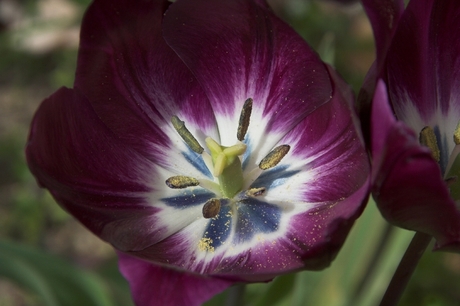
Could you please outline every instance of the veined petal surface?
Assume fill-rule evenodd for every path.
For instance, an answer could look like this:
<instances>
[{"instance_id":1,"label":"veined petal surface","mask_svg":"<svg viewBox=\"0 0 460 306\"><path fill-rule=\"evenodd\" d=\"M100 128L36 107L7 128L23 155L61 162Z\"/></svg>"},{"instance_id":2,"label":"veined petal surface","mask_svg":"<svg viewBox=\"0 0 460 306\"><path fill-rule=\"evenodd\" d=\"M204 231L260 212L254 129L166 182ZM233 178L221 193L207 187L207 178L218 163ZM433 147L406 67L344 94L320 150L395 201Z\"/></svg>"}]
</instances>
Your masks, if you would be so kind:
<instances>
[{"instance_id":1,"label":"veined petal surface","mask_svg":"<svg viewBox=\"0 0 460 306\"><path fill-rule=\"evenodd\" d=\"M83 92L102 121L123 140L147 155L163 156L165 160L170 159L165 154L164 147L174 147L174 141L182 141L177 133L165 134L165 129L171 129L170 118L175 115L187 122L187 128L204 142L204 134L217 138L214 113L200 85L184 64L166 44L161 35L161 23L164 12L171 3L163 0L139 1L132 5L125 1L98 0L94 2L86 13L82 25L75 86Z\"/></svg>"},{"instance_id":2,"label":"veined petal surface","mask_svg":"<svg viewBox=\"0 0 460 306\"><path fill-rule=\"evenodd\" d=\"M254 165L268 153L285 133L289 131L306 116L331 98L332 90L327 71L317 55L294 30L276 17L263 0L252 1L240 0L229 1L185 0L176 3L166 12L163 31L166 41L190 69L202 85L208 97L216 116L220 134L220 142L224 145L232 145L240 111L245 100L250 97L255 101L247 138L249 143L259 143L253 150L249 163ZM269 133L272 135L261 144L259 140Z\"/></svg>"},{"instance_id":3,"label":"veined petal surface","mask_svg":"<svg viewBox=\"0 0 460 306\"><path fill-rule=\"evenodd\" d=\"M32 123L26 151L28 166L40 184L48 189L58 202L98 236L115 244L121 244L132 247L146 247L143 242L153 239L154 232L145 232L158 209L147 204L144 194L150 189L146 182L149 169L153 169L153 163L120 139L104 125L92 108L88 100L77 90L62 88L43 102L36 113Z\"/></svg>"},{"instance_id":4,"label":"veined petal surface","mask_svg":"<svg viewBox=\"0 0 460 306\"><path fill-rule=\"evenodd\" d=\"M374 33L376 48L376 66L375 71L381 71L384 60L396 29L400 18L404 10L404 0L361 0L363 6L370 21ZM379 76L373 76L378 78Z\"/></svg>"},{"instance_id":5,"label":"veined petal surface","mask_svg":"<svg viewBox=\"0 0 460 306\"><path fill-rule=\"evenodd\" d=\"M452 138L460 118L460 3L456 1L443 1L426 0L422 1L411 1L406 10L394 38L386 60L386 77L389 90L389 98L398 119L404 122L418 133L426 126L430 126L434 128L438 136L441 153L441 169L445 172L450 154L453 150L455 145Z\"/></svg>"}]
</instances>

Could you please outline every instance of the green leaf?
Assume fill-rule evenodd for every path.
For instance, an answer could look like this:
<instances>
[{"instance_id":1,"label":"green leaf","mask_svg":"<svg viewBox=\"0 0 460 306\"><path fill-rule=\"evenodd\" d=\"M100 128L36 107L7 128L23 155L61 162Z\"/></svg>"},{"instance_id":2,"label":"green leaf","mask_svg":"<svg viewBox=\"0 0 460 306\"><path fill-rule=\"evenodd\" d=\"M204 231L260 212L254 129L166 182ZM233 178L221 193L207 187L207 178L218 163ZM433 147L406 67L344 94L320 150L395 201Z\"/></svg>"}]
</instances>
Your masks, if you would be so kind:
<instances>
[{"instance_id":1,"label":"green leaf","mask_svg":"<svg viewBox=\"0 0 460 306\"><path fill-rule=\"evenodd\" d=\"M35 293L41 297L44 305L51 306L57 305L78 306L82 305L89 306L110 306L114 304L110 298L107 289L100 279L94 274L83 270L59 258L36 249L5 241L0 241L0 275L13 281L25 289Z\"/></svg>"}]
</instances>

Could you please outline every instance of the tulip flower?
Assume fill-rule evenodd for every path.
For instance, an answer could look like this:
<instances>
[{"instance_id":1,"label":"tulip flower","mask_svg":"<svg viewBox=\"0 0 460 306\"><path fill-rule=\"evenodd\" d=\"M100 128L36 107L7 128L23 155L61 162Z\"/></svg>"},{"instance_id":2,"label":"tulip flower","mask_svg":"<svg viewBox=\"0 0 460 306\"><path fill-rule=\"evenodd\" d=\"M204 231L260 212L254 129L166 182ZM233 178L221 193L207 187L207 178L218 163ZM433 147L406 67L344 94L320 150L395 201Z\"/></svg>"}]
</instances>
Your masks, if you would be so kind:
<instances>
[{"instance_id":1,"label":"tulip flower","mask_svg":"<svg viewBox=\"0 0 460 306\"><path fill-rule=\"evenodd\" d=\"M460 150L460 99L457 92L460 79L460 2L453 0L440 1L430 0L412 0L403 12L402 1L372 1L363 0L376 35L377 55L375 77L383 79L377 84L371 114L371 131L372 153L374 161L373 188L373 195L384 217L390 222L398 226L430 235L436 239L435 249L459 252L460 248L460 161L458 154Z\"/></svg>"},{"instance_id":2,"label":"tulip flower","mask_svg":"<svg viewBox=\"0 0 460 306\"><path fill-rule=\"evenodd\" d=\"M368 192L369 165L356 122L351 91L332 68L326 65L295 32L275 16L262 0L179 0L173 3L163 0L145 1L97 0L92 3L83 20L74 89L61 88L42 103L33 120L27 147L28 164L40 185L48 189L58 203L95 234L112 245L118 252L121 272L130 283L136 305L198 305L234 283L268 281L281 274L306 269L320 269L329 265L342 245L354 221L362 211Z\"/></svg>"}]
</instances>

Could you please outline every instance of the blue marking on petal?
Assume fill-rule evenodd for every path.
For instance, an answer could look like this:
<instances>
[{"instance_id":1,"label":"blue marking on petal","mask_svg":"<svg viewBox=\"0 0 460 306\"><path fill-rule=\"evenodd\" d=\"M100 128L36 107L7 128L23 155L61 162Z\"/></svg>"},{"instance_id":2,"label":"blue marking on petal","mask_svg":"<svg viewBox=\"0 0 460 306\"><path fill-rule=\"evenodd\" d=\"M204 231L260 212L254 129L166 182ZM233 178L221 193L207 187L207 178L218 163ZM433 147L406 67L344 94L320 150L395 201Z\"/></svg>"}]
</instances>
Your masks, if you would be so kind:
<instances>
[{"instance_id":1,"label":"blue marking on petal","mask_svg":"<svg viewBox=\"0 0 460 306\"><path fill-rule=\"evenodd\" d=\"M246 134L245 140L244 138L243 143L246 144L247 148L245 152L242 157L242 169L245 170L248 165L249 159L252 149L252 145L249 140L249 136L248 138Z\"/></svg>"},{"instance_id":2,"label":"blue marking on petal","mask_svg":"<svg viewBox=\"0 0 460 306\"><path fill-rule=\"evenodd\" d=\"M261 201L254 198L248 198L238 202L238 215L236 227L236 233L235 238L236 242L245 242L251 240L253 236L259 233L270 233L278 230L281 216L281 210L278 206Z\"/></svg>"},{"instance_id":3,"label":"blue marking on petal","mask_svg":"<svg viewBox=\"0 0 460 306\"><path fill-rule=\"evenodd\" d=\"M205 231L203 237L211 239L210 244L211 247L217 248L223 244L228 238L231 232L232 226L232 216L230 211L232 207L229 205L222 205L221 209L218 215L210 221L208 226Z\"/></svg>"},{"instance_id":4,"label":"blue marking on petal","mask_svg":"<svg viewBox=\"0 0 460 306\"><path fill-rule=\"evenodd\" d=\"M251 186L251 188L255 188L264 187L268 188L272 187L273 188L281 185L285 183L287 179L301 171L299 170L295 170L287 171L288 166L284 165L282 166L278 166L268 170L262 172L262 174L255 180Z\"/></svg>"},{"instance_id":5,"label":"blue marking on petal","mask_svg":"<svg viewBox=\"0 0 460 306\"><path fill-rule=\"evenodd\" d=\"M182 154L189 163L193 165L196 169L209 178L213 179L213 176L204 162L202 156L197 154L189 148L187 152L182 152Z\"/></svg>"},{"instance_id":6,"label":"blue marking on petal","mask_svg":"<svg viewBox=\"0 0 460 306\"><path fill-rule=\"evenodd\" d=\"M191 206L202 205L208 200L212 198L216 197L216 195L204 189L200 190L200 189L189 190L186 189L179 191L177 196L159 199L167 205L179 209L183 209L187 208Z\"/></svg>"},{"instance_id":7,"label":"blue marking on petal","mask_svg":"<svg viewBox=\"0 0 460 306\"><path fill-rule=\"evenodd\" d=\"M435 126L433 129L435 134L440 152L440 159L439 163L443 174L445 173L448 162L450 152L448 152L448 147L447 138L445 134L441 136L440 130L438 126Z\"/></svg>"}]
</instances>

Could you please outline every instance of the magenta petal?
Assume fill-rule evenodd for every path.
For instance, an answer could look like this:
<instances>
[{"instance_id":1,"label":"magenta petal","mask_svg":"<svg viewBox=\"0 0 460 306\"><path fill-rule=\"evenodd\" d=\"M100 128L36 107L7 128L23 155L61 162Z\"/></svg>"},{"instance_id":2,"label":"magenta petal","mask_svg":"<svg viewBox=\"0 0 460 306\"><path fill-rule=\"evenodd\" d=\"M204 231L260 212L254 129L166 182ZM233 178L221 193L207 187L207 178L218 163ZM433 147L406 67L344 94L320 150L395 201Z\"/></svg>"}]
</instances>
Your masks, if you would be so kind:
<instances>
[{"instance_id":1,"label":"magenta petal","mask_svg":"<svg viewBox=\"0 0 460 306\"><path fill-rule=\"evenodd\" d=\"M141 260L119 252L119 267L121 272L130 284L131 292L134 300L137 306L155 306L159 305L166 306L198 306L233 284L234 282L218 278L189 273L160 266Z\"/></svg>"},{"instance_id":2,"label":"magenta petal","mask_svg":"<svg viewBox=\"0 0 460 306\"><path fill-rule=\"evenodd\" d=\"M440 110L444 116L453 110L451 104L459 105L460 67L460 2L455 0L438 1L434 0L411 1L403 14L386 59L386 70L387 83L390 89L390 100L394 107L397 116L400 120L407 121L406 109L408 104L414 105L424 121L429 122L435 112Z\"/></svg>"},{"instance_id":3,"label":"magenta petal","mask_svg":"<svg viewBox=\"0 0 460 306\"><path fill-rule=\"evenodd\" d=\"M414 132L401 122L395 120L390 110L386 96L385 87L381 81L377 88L373 104L372 117L372 154L374 158L373 191L374 198L383 216L391 223L397 226L412 230L423 232L433 236L437 240L436 249L460 252L460 213L450 195L441 173L440 167L432 157L430 150L420 145Z\"/></svg>"},{"instance_id":4,"label":"magenta petal","mask_svg":"<svg viewBox=\"0 0 460 306\"><path fill-rule=\"evenodd\" d=\"M308 116L293 129L281 142L286 143L296 143L292 150L293 155L308 161L305 171L316 171L318 175L314 182L309 182L305 194L305 199L310 202L336 201L342 198L346 198L360 188L368 178L370 170L369 162L359 130L359 124L353 107L354 96L350 88L337 74L330 66L329 69L334 90L331 100L317 109L314 113Z\"/></svg>"},{"instance_id":5,"label":"magenta petal","mask_svg":"<svg viewBox=\"0 0 460 306\"><path fill-rule=\"evenodd\" d=\"M372 129L371 136L371 151L373 162L373 167L376 171L372 171L372 181L375 181L375 175L377 175L376 169L380 169L383 161L385 149L387 145L388 134L396 123L396 119L388 102L387 90L384 82L380 80L376 85L372 107L371 119L372 124L371 129Z\"/></svg>"},{"instance_id":6,"label":"magenta petal","mask_svg":"<svg viewBox=\"0 0 460 306\"><path fill-rule=\"evenodd\" d=\"M403 0L361 0L363 6L370 20L373 30L375 39L377 56L377 71L381 71L382 65L391 42L392 38L404 9L404 4Z\"/></svg>"},{"instance_id":7,"label":"magenta petal","mask_svg":"<svg viewBox=\"0 0 460 306\"><path fill-rule=\"evenodd\" d=\"M323 268L329 265L335 257L343 244L353 224L355 219L359 217L367 202L370 183L369 166L361 136L357 130L359 123L353 110L353 95L350 89L332 68L328 67L333 83L334 92L332 100L315 111L314 120L308 121L308 117L299 127L304 129L305 138L299 154L304 154L310 151L309 148L315 148L325 156L319 156L316 166L324 176L318 179L318 183L310 187L316 197L310 200L324 201L328 200L334 204L321 206L316 210L298 215L291 221L292 227L296 233L304 233L305 237L297 237L298 247L303 248L300 242L307 241L307 247L310 239L315 242L303 257L304 264L307 269L316 269ZM297 131L297 135L302 135L302 131ZM311 196L309 190L306 195ZM313 155L317 152L313 151Z\"/></svg>"},{"instance_id":8,"label":"magenta petal","mask_svg":"<svg viewBox=\"0 0 460 306\"><path fill-rule=\"evenodd\" d=\"M139 225L146 222L157 209L145 204L143 194L149 191L147 175L153 172L152 163L121 140L100 121L86 98L76 90L62 88L42 103L33 120L26 150L28 166L41 185L47 188L59 203L98 236L122 248L138 247L142 248L144 243L148 243L149 238L145 233L142 241L137 238L144 235L134 231L143 231Z\"/></svg>"},{"instance_id":9,"label":"magenta petal","mask_svg":"<svg viewBox=\"0 0 460 306\"><path fill-rule=\"evenodd\" d=\"M299 232L304 233L305 237L301 237L300 241L309 241L306 237L310 238L314 242L313 246L306 244L302 245L298 244L298 247L308 249L307 255L303 257L304 269L315 270L319 270L329 266L335 258L342 246L355 221L361 214L368 200L370 178L352 194L342 201L331 205L325 209L320 209L297 216L292 221L292 225L295 230ZM322 237L318 241L318 237Z\"/></svg>"},{"instance_id":10,"label":"magenta petal","mask_svg":"<svg viewBox=\"0 0 460 306\"><path fill-rule=\"evenodd\" d=\"M84 93L103 122L123 140L135 146L139 146L147 141L155 143L165 144L169 141L162 130L163 125L170 124L170 117L177 115L189 124L196 124L206 131L209 126L215 126L215 118L206 96L198 83L185 65L166 44L161 35L161 23L164 12L170 3L164 0L144 1L101 0L92 3L85 15L82 25L75 86Z\"/></svg>"},{"instance_id":11,"label":"magenta petal","mask_svg":"<svg viewBox=\"0 0 460 306\"><path fill-rule=\"evenodd\" d=\"M205 90L216 113L222 115L239 113L245 99L254 98L254 108L262 108L263 113L269 120L267 131L287 132L308 114L329 100L332 91L327 71L317 55L298 34L275 16L264 1L224 0L215 1L201 0L183 0L172 4L166 12L163 25L163 33L167 42L192 71Z\"/></svg>"}]
</instances>

